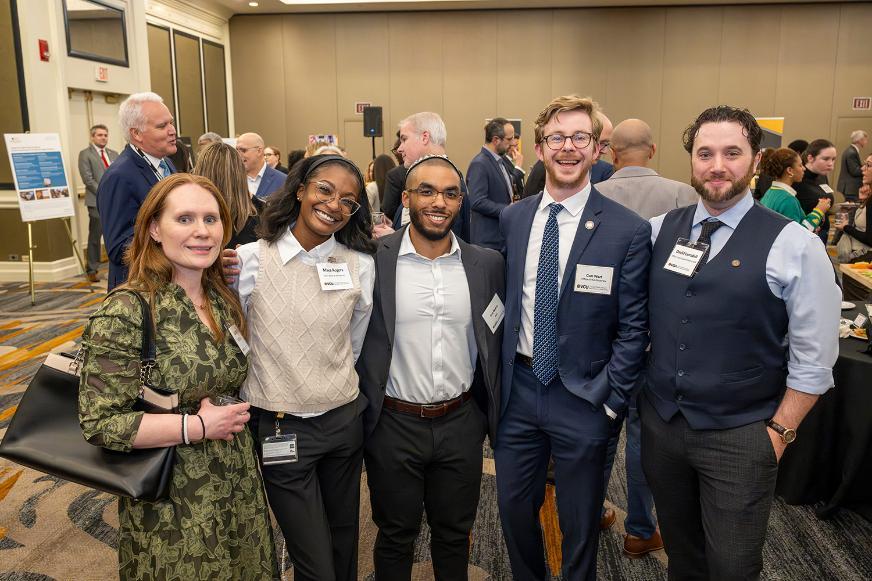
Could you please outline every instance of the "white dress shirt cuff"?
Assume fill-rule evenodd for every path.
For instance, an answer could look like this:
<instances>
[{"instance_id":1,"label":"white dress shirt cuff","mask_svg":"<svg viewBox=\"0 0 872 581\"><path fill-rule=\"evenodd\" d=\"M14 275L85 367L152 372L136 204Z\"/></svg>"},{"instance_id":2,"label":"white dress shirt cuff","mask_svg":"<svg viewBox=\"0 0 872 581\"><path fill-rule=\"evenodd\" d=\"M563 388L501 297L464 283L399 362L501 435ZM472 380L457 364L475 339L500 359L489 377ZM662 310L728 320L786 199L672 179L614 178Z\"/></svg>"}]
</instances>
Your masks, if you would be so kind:
<instances>
[{"instance_id":1,"label":"white dress shirt cuff","mask_svg":"<svg viewBox=\"0 0 872 581\"><path fill-rule=\"evenodd\" d=\"M610 419L614 420L617 418L617 414L605 404L603 404L606 413L610 418Z\"/></svg>"}]
</instances>

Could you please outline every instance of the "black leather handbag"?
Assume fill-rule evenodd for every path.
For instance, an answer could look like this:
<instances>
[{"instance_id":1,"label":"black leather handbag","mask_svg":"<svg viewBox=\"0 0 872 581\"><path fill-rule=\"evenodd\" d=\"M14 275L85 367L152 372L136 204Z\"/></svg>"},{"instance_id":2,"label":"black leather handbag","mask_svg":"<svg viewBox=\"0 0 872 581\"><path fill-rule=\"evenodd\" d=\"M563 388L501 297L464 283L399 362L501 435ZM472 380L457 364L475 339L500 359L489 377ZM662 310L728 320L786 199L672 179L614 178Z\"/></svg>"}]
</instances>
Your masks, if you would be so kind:
<instances>
[{"instance_id":1,"label":"black leather handbag","mask_svg":"<svg viewBox=\"0 0 872 581\"><path fill-rule=\"evenodd\" d=\"M79 421L78 397L79 391L79 367L84 354L81 350L76 357L66 354L50 354L34 376L21 399L0 446L0 455L19 464L89 487L116 495L151 501L165 498L171 481L175 455L175 447L136 449L126 453L92 445L84 438ZM149 306L141 295L135 293L142 306L143 328L140 368L140 393L134 408L151 413L173 413L178 409L178 394L150 386L148 376L155 360L154 330Z\"/></svg>"}]
</instances>

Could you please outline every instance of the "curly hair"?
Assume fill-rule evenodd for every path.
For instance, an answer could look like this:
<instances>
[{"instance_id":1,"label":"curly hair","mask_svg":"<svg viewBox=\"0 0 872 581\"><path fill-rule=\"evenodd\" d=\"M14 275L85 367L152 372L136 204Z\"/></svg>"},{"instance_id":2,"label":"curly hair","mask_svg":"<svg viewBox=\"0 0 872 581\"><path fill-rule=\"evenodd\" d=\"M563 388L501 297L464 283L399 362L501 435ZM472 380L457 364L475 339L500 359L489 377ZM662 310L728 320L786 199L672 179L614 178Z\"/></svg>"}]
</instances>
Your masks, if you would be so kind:
<instances>
[{"instance_id":1,"label":"curly hair","mask_svg":"<svg viewBox=\"0 0 872 581\"><path fill-rule=\"evenodd\" d=\"M737 123L742 126L743 132L751 147L753 156L760 151L764 133L751 112L747 109L722 105L709 108L702 112L691 125L686 128L682 137L684 148L688 153L692 153L694 142L702 125L708 123L717 123L730 122Z\"/></svg>"},{"instance_id":2,"label":"curly hair","mask_svg":"<svg viewBox=\"0 0 872 581\"><path fill-rule=\"evenodd\" d=\"M796 160L800 159L799 154L788 148L780 148L778 149L767 149L764 153L760 165L761 172L777 180L783 175L787 168L792 166Z\"/></svg>"}]
</instances>

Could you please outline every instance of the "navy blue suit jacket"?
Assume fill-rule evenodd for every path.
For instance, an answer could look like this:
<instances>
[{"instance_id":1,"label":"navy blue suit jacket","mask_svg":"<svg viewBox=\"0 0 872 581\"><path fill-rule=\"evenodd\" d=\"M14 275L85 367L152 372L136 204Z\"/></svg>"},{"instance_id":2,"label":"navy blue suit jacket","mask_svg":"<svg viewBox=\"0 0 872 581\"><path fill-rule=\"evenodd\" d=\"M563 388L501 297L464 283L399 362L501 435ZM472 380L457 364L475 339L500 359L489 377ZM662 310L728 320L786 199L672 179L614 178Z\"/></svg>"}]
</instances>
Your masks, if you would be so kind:
<instances>
[{"instance_id":1,"label":"navy blue suit jacket","mask_svg":"<svg viewBox=\"0 0 872 581\"><path fill-rule=\"evenodd\" d=\"M286 179L287 175L271 167L267 164L257 191L255 195L261 199L265 199L274 192L280 190L283 186Z\"/></svg>"},{"instance_id":2,"label":"navy blue suit jacket","mask_svg":"<svg viewBox=\"0 0 872 581\"><path fill-rule=\"evenodd\" d=\"M600 409L604 403L619 416L625 409L641 371L648 340L648 269L652 250L650 224L630 210L606 198L593 187L584 207L563 275L558 310L559 377L569 391ZM506 304L502 361L502 414L506 410L511 392L515 355L518 347L525 265L532 222L542 197L541 193L510 205L501 215L500 226L506 241ZM611 295L574 292L576 268L579 264L613 268ZM585 228L590 221L594 228Z\"/></svg>"},{"instance_id":3,"label":"navy blue suit jacket","mask_svg":"<svg viewBox=\"0 0 872 581\"><path fill-rule=\"evenodd\" d=\"M133 236L133 228L136 216L146 196L154 184L158 183L158 178L148 162L127 144L115 161L109 166L99 184L97 192L97 205L109 261L108 290L112 289L125 281L127 277L127 268L123 263L123 255ZM172 172L176 171L170 160L165 158Z\"/></svg>"},{"instance_id":4,"label":"navy blue suit jacket","mask_svg":"<svg viewBox=\"0 0 872 581\"><path fill-rule=\"evenodd\" d=\"M507 185L502 168L502 162L496 159L487 148L483 147L481 151L472 159L466 177L469 190L469 198L472 214L472 220L470 233L471 243L499 250L503 248L503 239L500 232L499 221L500 212L511 203L511 192L507 189Z\"/></svg>"}]
</instances>

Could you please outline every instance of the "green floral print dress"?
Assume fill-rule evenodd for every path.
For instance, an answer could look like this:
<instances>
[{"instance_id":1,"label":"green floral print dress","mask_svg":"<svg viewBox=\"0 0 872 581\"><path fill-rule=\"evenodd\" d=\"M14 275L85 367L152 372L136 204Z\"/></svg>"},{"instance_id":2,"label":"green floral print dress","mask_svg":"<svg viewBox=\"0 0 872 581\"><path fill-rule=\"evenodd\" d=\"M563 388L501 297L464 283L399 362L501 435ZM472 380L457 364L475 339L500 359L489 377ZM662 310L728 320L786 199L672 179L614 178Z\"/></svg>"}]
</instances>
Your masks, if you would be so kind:
<instances>
[{"instance_id":1,"label":"green floral print dress","mask_svg":"<svg viewBox=\"0 0 872 581\"><path fill-rule=\"evenodd\" d=\"M231 441L213 440L177 446L173 476L168 499L156 502L137 501L123 497L119 498L119 562L121 579L209 580L258 580L275 578L277 570L269 516L250 432L247 427ZM131 451L143 414L131 410L138 392L142 318L140 303L134 295L121 291L109 296L90 320L83 335L84 358L79 396L80 418L85 438L93 444L120 451ZM236 395L248 371L248 362L227 330L232 323L227 305L214 293L209 296L215 322L225 331L225 339L218 344L208 327L201 322L182 288L170 283L157 292L152 310L156 329L156 367L151 371L150 384L179 392L180 412L195 414L203 397L224 394Z\"/></svg>"}]
</instances>

